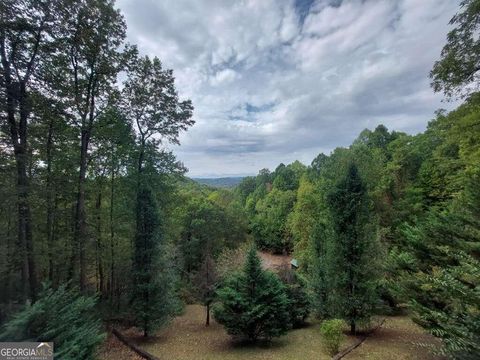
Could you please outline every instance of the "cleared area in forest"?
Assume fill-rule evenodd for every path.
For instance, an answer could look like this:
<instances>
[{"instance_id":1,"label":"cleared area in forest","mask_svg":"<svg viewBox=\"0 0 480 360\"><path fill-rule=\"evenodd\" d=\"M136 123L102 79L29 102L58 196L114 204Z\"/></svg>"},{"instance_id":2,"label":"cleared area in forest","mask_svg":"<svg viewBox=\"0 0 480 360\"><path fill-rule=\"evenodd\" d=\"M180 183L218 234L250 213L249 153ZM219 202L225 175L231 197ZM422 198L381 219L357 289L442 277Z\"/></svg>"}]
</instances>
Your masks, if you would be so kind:
<instances>
[{"instance_id":1,"label":"cleared area in forest","mask_svg":"<svg viewBox=\"0 0 480 360\"><path fill-rule=\"evenodd\" d=\"M139 332L134 329L123 329L123 334L143 349L164 360L236 360L240 359L267 360L292 360L297 359L308 360L331 359L325 350L322 344L318 320L312 320L306 327L290 331L287 335L273 341L269 344L262 343L255 345L251 345L234 341L224 330L222 326L213 321L209 327L205 327L205 310L203 306L197 305L188 305L183 315L176 318L170 325L148 340L144 340ZM364 343L344 358L349 360L360 359L401 359L405 360L414 359L437 360L442 358L430 353L428 346L434 346L438 344L435 339L425 333L406 316L387 317L385 324L367 339ZM129 359L132 353L125 349L121 351L122 344L115 340L107 341L106 345L111 347L102 349L99 359ZM341 348L346 348L357 339L348 335ZM116 352L112 357L111 351Z\"/></svg>"},{"instance_id":2,"label":"cleared area in forest","mask_svg":"<svg viewBox=\"0 0 480 360\"><path fill-rule=\"evenodd\" d=\"M292 259L292 257L288 255L277 255L273 254L263 251L258 251L258 254L262 261L262 264L265 269L269 269L273 271L274 271L281 267L286 266L290 266L290 262Z\"/></svg>"}]
</instances>

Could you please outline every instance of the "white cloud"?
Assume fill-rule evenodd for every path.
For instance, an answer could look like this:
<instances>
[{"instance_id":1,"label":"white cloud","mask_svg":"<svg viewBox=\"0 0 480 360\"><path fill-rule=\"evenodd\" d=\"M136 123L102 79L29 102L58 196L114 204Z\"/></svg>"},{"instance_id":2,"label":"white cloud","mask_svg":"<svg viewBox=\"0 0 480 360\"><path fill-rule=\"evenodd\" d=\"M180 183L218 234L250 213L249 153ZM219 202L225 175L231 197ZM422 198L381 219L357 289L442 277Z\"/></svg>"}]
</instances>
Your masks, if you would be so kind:
<instances>
[{"instance_id":1,"label":"white cloud","mask_svg":"<svg viewBox=\"0 0 480 360\"><path fill-rule=\"evenodd\" d=\"M174 150L189 169L192 176L256 173L262 167L274 168L278 163L299 159L308 163L321 151L328 151L337 146L348 145L363 128L385 123L389 128L412 132L422 131L440 104L441 96L433 93L429 87L428 71L438 57L448 29L448 21L458 8L457 0L348 0L331 2L324 0L314 1L308 14L300 19L294 0L173 0L169 1L141 0L120 0L118 4L126 17L130 42L139 44L140 52L160 56L166 67L173 68L181 97L191 98L194 104L196 125L181 137L182 146Z\"/></svg>"},{"instance_id":2,"label":"white cloud","mask_svg":"<svg viewBox=\"0 0 480 360\"><path fill-rule=\"evenodd\" d=\"M234 81L240 77L240 75L235 71L231 69L223 69L225 70L218 71L210 80L210 84L214 86L230 83Z\"/></svg>"}]
</instances>

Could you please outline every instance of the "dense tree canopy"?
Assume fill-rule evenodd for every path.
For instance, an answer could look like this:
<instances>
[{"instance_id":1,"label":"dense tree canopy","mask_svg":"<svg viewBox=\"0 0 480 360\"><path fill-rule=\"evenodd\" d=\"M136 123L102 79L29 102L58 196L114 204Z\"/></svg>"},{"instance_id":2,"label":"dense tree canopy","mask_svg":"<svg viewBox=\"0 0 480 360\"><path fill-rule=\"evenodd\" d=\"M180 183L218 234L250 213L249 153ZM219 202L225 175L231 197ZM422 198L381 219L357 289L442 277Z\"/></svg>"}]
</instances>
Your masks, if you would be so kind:
<instances>
[{"instance_id":1,"label":"dense tree canopy","mask_svg":"<svg viewBox=\"0 0 480 360\"><path fill-rule=\"evenodd\" d=\"M337 224L347 213L342 207L335 210L336 188L348 171L350 164L355 163L362 180L366 206L353 213L362 214L363 220L356 226L360 232L346 237L351 240L357 236L366 240L365 256L359 273L365 274L365 295L370 294L358 303L368 304L365 314L371 314L389 308L394 311L398 304L409 303L417 321L435 335L445 339L445 350L461 358L473 353L479 301L475 275L478 271L478 227L474 215L475 191L473 190L480 157L480 130L478 119L480 112L480 96L475 93L457 109L448 113L440 110L425 132L413 136L398 132L391 132L383 126L363 131L349 148L337 148L329 155L320 154L312 162L311 166L301 169L298 184L290 188L275 186L276 173L283 173L288 166L279 166L274 173L264 170L255 178L246 178L237 188L236 193L248 216L252 235L259 246L272 252L291 251L298 260L300 269L309 279L315 313L322 317L342 317L342 310L337 306L348 298L338 280L359 262L340 260L339 236L343 233ZM464 295L463 306L457 306ZM344 196L354 194L349 189Z\"/></svg>"}]
</instances>

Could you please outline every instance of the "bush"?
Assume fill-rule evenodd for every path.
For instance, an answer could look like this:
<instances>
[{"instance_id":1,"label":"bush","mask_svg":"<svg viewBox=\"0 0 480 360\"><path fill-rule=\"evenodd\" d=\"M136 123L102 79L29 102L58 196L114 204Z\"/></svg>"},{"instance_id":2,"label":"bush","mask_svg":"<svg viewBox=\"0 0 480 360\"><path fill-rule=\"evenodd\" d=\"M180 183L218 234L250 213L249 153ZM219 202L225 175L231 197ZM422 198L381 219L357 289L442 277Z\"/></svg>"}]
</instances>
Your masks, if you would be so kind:
<instances>
[{"instance_id":1,"label":"bush","mask_svg":"<svg viewBox=\"0 0 480 360\"><path fill-rule=\"evenodd\" d=\"M0 341L25 341L54 342L55 358L66 360L83 359L81 360L95 359L95 349L103 340L105 336L100 319L96 317L94 309L97 299L93 297L81 296L75 289L69 289L64 285L55 290L45 287L36 303L28 306L5 325L4 330L0 335Z\"/></svg>"},{"instance_id":2,"label":"bush","mask_svg":"<svg viewBox=\"0 0 480 360\"><path fill-rule=\"evenodd\" d=\"M339 349L344 337L343 330L344 325L344 321L339 319L333 319L324 321L321 325L320 331L322 335L322 341L330 355L334 355L338 353Z\"/></svg>"},{"instance_id":3,"label":"bush","mask_svg":"<svg viewBox=\"0 0 480 360\"><path fill-rule=\"evenodd\" d=\"M288 311L289 302L283 285L276 275L268 271L263 270L255 249L253 247L249 252L242 272L236 273L225 280L223 287L218 292L219 303L214 307L214 315L217 321L224 326L230 335L247 337L251 342L261 338L267 340L285 334L290 327L290 317Z\"/></svg>"}]
</instances>

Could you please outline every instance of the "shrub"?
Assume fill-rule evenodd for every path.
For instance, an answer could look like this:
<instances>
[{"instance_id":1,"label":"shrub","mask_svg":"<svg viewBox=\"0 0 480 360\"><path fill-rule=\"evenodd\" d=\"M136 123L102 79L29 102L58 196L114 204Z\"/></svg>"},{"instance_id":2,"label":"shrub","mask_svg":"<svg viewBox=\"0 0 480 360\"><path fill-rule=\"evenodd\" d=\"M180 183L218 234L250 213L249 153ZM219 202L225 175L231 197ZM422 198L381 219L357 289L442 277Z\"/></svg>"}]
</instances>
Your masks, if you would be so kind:
<instances>
[{"instance_id":1,"label":"shrub","mask_svg":"<svg viewBox=\"0 0 480 360\"><path fill-rule=\"evenodd\" d=\"M45 287L36 303L29 305L6 324L3 331L0 335L0 341L25 341L54 342L55 358L66 360L83 359L81 360L95 359L95 349L103 340L105 336L100 319L96 317L94 309L97 299L93 297L82 296L74 289L69 289L64 285L55 290Z\"/></svg>"},{"instance_id":2,"label":"shrub","mask_svg":"<svg viewBox=\"0 0 480 360\"><path fill-rule=\"evenodd\" d=\"M268 271L263 270L255 249L253 247L249 252L242 272L235 273L225 280L224 284L218 292L219 303L214 307L214 315L217 321L224 326L230 335L247 337L251 342L261 338L267 340L285 334L290 327L290 317L288 311L289 302L283 285L276 275Z\"/></svg>"},{"instance_id":3,"label":"shrub","mask_svg":"<svg viewBox=\"0 0 480 360\"><path fill-rule=\"evenodd\" d=\"M339 350L342 341L344 337L343 330L344 325L344 321L339 319L333 319L324 321L321 325L320 331L322 335L322 342L331 356L335 355Z\"/></svg>"}]
</instances>

